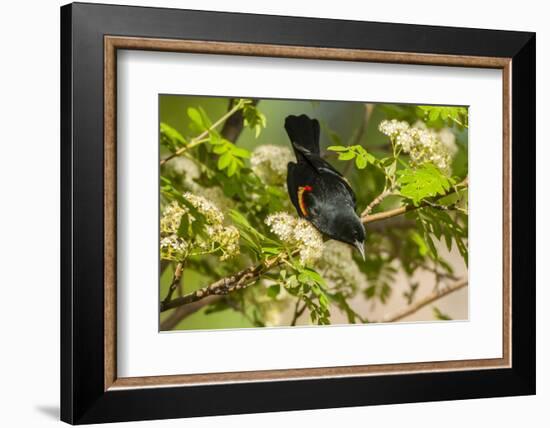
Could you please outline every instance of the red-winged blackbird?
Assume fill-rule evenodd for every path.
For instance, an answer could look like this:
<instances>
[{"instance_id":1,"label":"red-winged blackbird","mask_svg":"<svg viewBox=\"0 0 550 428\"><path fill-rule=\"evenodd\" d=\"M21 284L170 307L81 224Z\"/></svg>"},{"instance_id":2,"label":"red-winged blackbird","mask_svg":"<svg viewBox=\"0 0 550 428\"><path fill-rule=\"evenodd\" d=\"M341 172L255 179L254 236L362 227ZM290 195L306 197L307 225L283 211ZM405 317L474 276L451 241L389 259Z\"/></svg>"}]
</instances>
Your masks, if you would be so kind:
<instances>
[{"instance_id":1,"label":"red-winged blackbird","mask_svg":"<svg viewBox=\"0 0 550 428\"><path fill-rule=\"evenodd\" d=\"M320 157L320 148L319 143L320 129L319 122L305 115L291 116L285 118L285 129L291 141L297 161L288 163L287 185L290 198L300 217L307 219L321 232L330 238L347 243L357 248L364 259L364 252L365 230L359 217L356 213L356 200L354 192L347 180L325 160Z\"/></svg>"}]
</instances>

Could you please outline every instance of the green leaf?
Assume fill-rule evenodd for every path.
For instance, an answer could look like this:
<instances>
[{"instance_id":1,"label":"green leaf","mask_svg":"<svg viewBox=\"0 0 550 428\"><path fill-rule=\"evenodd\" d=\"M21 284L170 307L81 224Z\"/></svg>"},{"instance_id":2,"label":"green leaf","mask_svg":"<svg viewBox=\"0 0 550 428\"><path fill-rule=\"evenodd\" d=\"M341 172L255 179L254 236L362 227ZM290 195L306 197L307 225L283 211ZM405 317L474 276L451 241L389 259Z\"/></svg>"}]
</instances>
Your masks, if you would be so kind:
<instances>
[{"instance_id":1,"label":"green leaf","mask_svg":"<svg viewBox=\"0 0 550 428\"><path fill-rule=\"evenodd\" d=\"M420 255L424 256L428 253L429 249L427 244L423 238L418 232L414 231L411 234L411 236L412 240L417 244Z\"/></svg>"},{"instance_id":2,"label":"green leaf","mask_svg":"<svg viewBox=\"0 0 550 428\"><path fill-rule=\"evenodd\" d=\"M267 294L269 298L275 299L278 295L280 291L281 287L280 284L276 284L267 288Z\"/></svg>"},{"instance_id":3,"label":"green leaf","mask_svg":"<svg viewBox=\"0 0 550 428\"><path fill-rule=\"evenodd\" d=\"M191 237L190 234L190 227L189 216L187 215L182 215L180 222L180 224L178 230L178 236L179 236L185 239L189 239Z\"/></svg>"},{"instance_id":4,"label":"green leaf","mask_svg":"<svg viewBox=\"0 0 550 428\"><path fill-rule=\"evenodd\" d=\"M277 245L277 243L268 238L253 227L246 218L241 213L233 209L229 211L230 217L241 233L241 236L245 236L252 242L250 242L258 252L262 254L265 253L270 254L269 250L273 249L277 254L282 250ZM262 247L261 243L266 243L271 247Z\"/></svg>"},{"instance_id":5,"label":"green leaf","mask_svg":"<svg viewBox=\"0 0 550 428\"><path fill-rule=\"evenodd\" d=\"M242 158L250 158L250 152L247 150L239 147L233 146L231 150L231 153L235 156Z\"/></svg>"},{"instance_id":6,"label":"green leaf","mask_svg":"<svg viewBox=\"0 0 550 428\"><path fill-rule=\"evenodd\" d=\"M210 119L203 108L201 107L203 106L199 106L199 110L202 122L205 128L210 128L212 124L211 120Z\"/></svg>"},{"instance_id":7,"label":"green leaf","mask_svg":"<svg viewBox=\"0 0 550 428\"><path fill-rule=\"evenodd\" d=\"M166 147L172 152L176 151L181 147L187 144L187 142L183 136L174 128L165 123L161 122L160 125L160 143Z\"/></svg>"},{"instance_id":8,"label":"green leaf","mask_svg":"<svg viewBox=\"0 0 550 428\"><path fill-rule=\"evenodd\" d=\"M356 155L355 152L351 151L346 151L348 152L341 152L339 155L338 159L341 160L349 160L353 159Z\"/></svg>"},{"instance_id":9,"label":"green leaf","mask_svg":"<svg viewBox=\"0 0 550 428\"><path fill-rule=\"evenodd\" d=\"M368 163L371 164L376 164L377 160L372 154L365 151L363 155Z\"/></svg>"},{"instance_id":10,"label":"green leaf","mask_svg":"<svg viewBox=\"0 0 550 428\"><path fill-rule=\"evenodd\" d=\"M441 106L418 106L419 110L424 118L430 126L440 127L446 124L450 126L457 125L463 128L467 128L468 116L468 109L465 107Z\"/></svg>"},{"instance_id":11,"label":"green leaf","mask_svg":"<svg viewBox=\"0 0 550 428\"><path fill-rule=\"evenodd\" d=\"M365 289L365 295L367 299L370 299L374 297L376 293L376 285L371 285Z\"/></svg>"},{"instance_id":12,"label":"green leaf","mask_svg":"<svg viewBox=\"0 0 550 428\"><path fill-rule=\"evenodd\" d=\"M231 161L228 168L227 169L227 175L230 177L234 175L237 172L238 168L238 163L236 158L231 158Z\"/></svg>"},{"instance_id":13,"label":"green leaf","mask_svg":"<svg viewBox=\"0 0 550 428\"><path fill-rule=\"evenodd\" d=\"M318 295L319 304L320 304L322 308L327 309L328 309L330 305L329 301L327 297L324 293L322 293Z\"/></svg>"},{"instance_id":14,"label":"green leaf","mask_svg":"<svg viewBox=\"0 0 550 428\"><path fill-rule=\"evenodd\" d=\"M280 247L261 247L262 253L263 253L271 255L276 255L280 253L281 251Z\"/></svg>"},{"instance_id":15,"label":"green leaf","mask_svg":"<svg viewBox=\"0 0 550 428\"><path fill-rule=\"evenodd\" d=\"M356 167L360 170L365 169L368 164L377 164L378 160L371 154L366 151L363 147L359 145L355 145L347 147L339 145L335 145L333 146L329 146L327 149L338 153L338 159L344 161L351 160L355 158L355 163Z\"/></svg>"},{"instance_id":16,"label":"green leaf","mask_svg":"<svg viewBox=\"0 0 550 428\"><path fill-rule=\"evenodd\" d=\"M380 301L384 304L386 303L391 294L391 287L386 283L383 283L379 292L380 293L379 296Z\"/></svg>"},{"instance_id":17,"label":"green leaf","mask_svg":"<svg viewBox=\"0 0 550 428\"><path fill-rule=\"evenodd\" d=\"M213 152L217 154L221 154L226 153L229 149L230 148L226 145L221 144L219 145L215 145L213 149Z\"/></svg>"},{"instance_id":18,"label":"green leaf","mask_svg":"<svg viewBox=\"0 0 550 428\"><path fill-rule=\"evenodd\" d=\"M205 127L201 114L196 108L190 107L187 109L187 113L192 122L193 122L198 125L201 129L204 129Z\"/></svg>"},{"instance_id":19,"label":"green leaf","mask_svg":"<svg viewBox=\"0 0 550 428\"><path fill-rule=\"evenodd\" d=\"M433 260L439 260L438 252L425 222L421 214L417 214L417 222L418 228L422 233L422 237L424 242L430 250L429 253Z\"/></svg>"},{"instance_id":20,"label":"green leaf","mask_svg":"<svg viewBox=\"0 0 550 428\"><path fill-rule=\"evenodd\" d=\"M250 101L244 104L243 109L244 126L245 126L254 131L255 135L255 138L258 138L262 130L266 126L267 122L266 116L258 110L256 106Z\"/></svg>"},{"instance_id":21,"label":"green leaf","mask_svg":"<svg viewBox=\"0 0 550 428\"><path fill-rule=\"evenodd\" d=\"M452 218L447 211L430 207L426 207L416 213L418 221L422 221L422 226L428 229L430 227L435 236L439 229L441 234L444 238L447 247L450 252L452 246L452 242L454 241L467 266L468 263L468 254L467 241L468 237L467 224L467 216L463 214L456 214L459 218ZM458 221L461 217L463 225ZM440 264L443 261L439 260Z\"/></svg>"},{"instance_id":22,"label":"green leaf","mask_svg":"<svg viewBox=\"0 0 550 428\"><path fill-rule=\"evenodd\" d=\"M452 318L446 314L440 311L437 307L433 307L433 309L434 317L439 320L452 320Z\"/></svg>"},{"instance_id":23,"label":"green leaf","mask_svg":"<svg viewBox=\"0 0 550 428\"><path fill-rule=\"evenodd\" d=\"M436 167L432 163L427 163L417 169L405 169L398 171L398 178L397 182L400 186L400 194L404 197L411 200L416 207L423 199L440 195L444 195L451 189L452 180L446 176Z\"/></svg>"},{"instance_id":24,"label":"green leaf","mask_svg":"<svg viewBox=\"0 0 550 428\"><path fill-rule=\"evenodd\" d=\"M242 215L239 211L232 209L229 213L234 223L235 223L248 229L252 229L252 227L248 221L245 216Z\"/></svg>"},{"instance_id":25,"label":"green leaf","mask_svg":"<svg viewBox=\"0 0 550 428\"><path fill-rule=\"evenodd\" d=\"M366 168L367 164L367 160L366 156L362 155L358 155L355 160L356 166L358 169L362 169Z\"/></svg>"},{"instance_id":26,"label":"green leaf","mask_svg":"<svg viewBox=\"0 0 550 428\"><path fill-rule=\"evenodd\" d=\"M228 167L233 160L233 158L230 152L227 152L220 156L217 163L218 169L222 170Z\"/></svg>"},{"instance_id":27,"label":"green leaf","mask_svg":"<svg viewBox=\"0 0 550 428\"><path fill-rule=\"evenodd\" d=\"M209 132L209 136L210 138L209 143L212 145L224 145L224 144L226 140L222 139L221 135L216 132L217 131L212 130Z\"/></svg>"},{"instance_id":28,"label":"green leaf","mask_svg":"<svg viewBox=\"0 0 550 428\"><path fill-rule=\"evenodd\" d=\"M326 284L324 280L319 273L318 274L315 270L308 268L302 268L298 271L300 272L298 278L301 282L306 282L311 281L324 287L326 286Z\"/></svg>"},{"instance_id":29,"label":"green leaf","mask_svg":"<svg viewBox=\"0 0 550 428\"><path fill-rule=\"evenodd\" d=\"M326 148L328 149L326 150L338 152L348 151L349 149L348 147L342 146L330 146Z\"/></svg>"}]
</instances>

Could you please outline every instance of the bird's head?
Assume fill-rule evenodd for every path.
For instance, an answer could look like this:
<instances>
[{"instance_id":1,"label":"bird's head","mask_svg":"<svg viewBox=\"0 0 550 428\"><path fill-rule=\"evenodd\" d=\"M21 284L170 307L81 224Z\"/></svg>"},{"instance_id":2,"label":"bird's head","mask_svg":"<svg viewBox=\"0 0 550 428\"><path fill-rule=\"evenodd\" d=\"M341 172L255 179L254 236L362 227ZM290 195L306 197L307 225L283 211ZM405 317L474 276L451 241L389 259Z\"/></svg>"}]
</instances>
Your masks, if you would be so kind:
<instances>
[{"instance_id":1,"label":"bird's head","mask_svg":"<svg viewBox=\"0 0 550 428\"><path fill-rule=\"evenodd\" d=\"M356 248L360 253L363 259L365 259L365 250L364 246L366 235L364 227L358 215L352 210L340 210L338 214L334 219L331 229L330 238L344 242Z\"/></svg>"}]
</instances>

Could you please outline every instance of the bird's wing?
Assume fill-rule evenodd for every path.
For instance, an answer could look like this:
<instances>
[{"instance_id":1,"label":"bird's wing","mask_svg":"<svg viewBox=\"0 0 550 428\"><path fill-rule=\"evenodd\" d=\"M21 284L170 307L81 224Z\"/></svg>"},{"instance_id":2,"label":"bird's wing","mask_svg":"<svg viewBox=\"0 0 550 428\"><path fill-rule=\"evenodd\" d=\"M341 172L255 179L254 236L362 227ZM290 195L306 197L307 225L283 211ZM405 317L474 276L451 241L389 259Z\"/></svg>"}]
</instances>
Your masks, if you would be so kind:
<instances>
[{"instance_id":1,"label":"bird's wing","mask_svg":"<svg viewBox=\"0 0 550 428\"><path fill-rule=\"evenodd\" d=\"M302 162L298 164L290 162L287 167L287 186L289 195L292 203L301 217L309 217L316 214L317 205L320 201L319 198L325 198L321 176L314 171L308 164Z\"/></svg>"},{"instance_id":2,"label":"bird's wing","mask_svg":"<svg viewBox=\"0 0 550 428\"><path fill-rule=\"evenodd\" d=\"M298 212L299 210L299 205L297 195L297 190L299 186L297 182L296 172L297 164L293 162L289 162L287 166L287 187L290 198L292 203L295 207Z\"/></svg>"},{"instance_id":3,"label":"bird's wing","mask_svg":"<svg viewBox=\"0 0 550 428\"><path fill-rule=\"evenodd\" d=\"M331 173L340 177L343 177L341 173L334 169L328 162L323 159L317 154L312 152L308 149L298 144L293 144L294 148L298 151L300 155L300 159L304 160L311 165L312 168L316 170L316 172L320 173L324 172Z\"/></svg>"},{"instance_id":4,"label":"bird's wing","mask_svg":"<svg viewBox=\"0 0 550 428\"><path fill-rule=\"evenodd\" d=\"M348 180L338 171L330 164L319 156L316 156L308 152L302 152L303 156L308 163L318 174L322 175L326 174L334 178L344 186L344 187L349 193L352 199L354 208L356 204L356 199L355 194Z\"/></svg>"}]
</instances>

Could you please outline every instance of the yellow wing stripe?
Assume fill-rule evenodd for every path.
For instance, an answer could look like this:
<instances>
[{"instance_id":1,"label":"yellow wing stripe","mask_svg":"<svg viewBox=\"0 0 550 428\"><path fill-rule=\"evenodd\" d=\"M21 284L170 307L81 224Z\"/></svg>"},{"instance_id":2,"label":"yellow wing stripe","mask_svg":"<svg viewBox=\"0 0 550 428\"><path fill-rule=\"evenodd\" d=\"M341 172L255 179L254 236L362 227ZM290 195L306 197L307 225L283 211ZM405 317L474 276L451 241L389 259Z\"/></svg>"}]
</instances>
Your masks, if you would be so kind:
<instances>
[{"instance_id":1,"label":"yellow wing stripe","mask_svg":"<svg viewBox=\"0 0 550 428\"><path fill-rule=\"evenodd\" d=\"M305 216L309 215L308 214L304 199L304 193L313 190L311 186L307 185L305 186L300 186L298 189L298 201L301 213Z\"/></svg>"}]
</instances>

